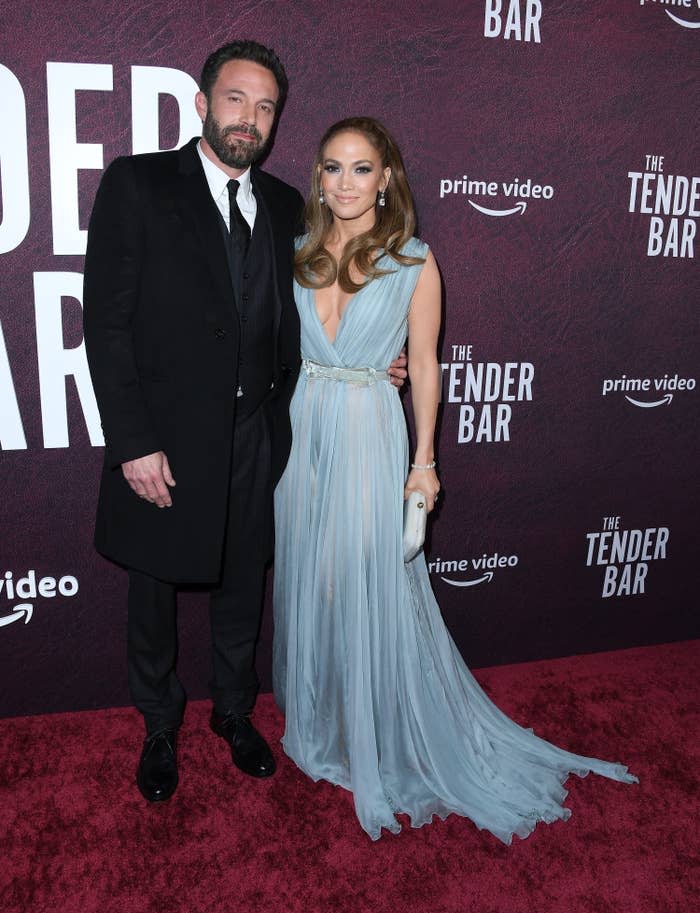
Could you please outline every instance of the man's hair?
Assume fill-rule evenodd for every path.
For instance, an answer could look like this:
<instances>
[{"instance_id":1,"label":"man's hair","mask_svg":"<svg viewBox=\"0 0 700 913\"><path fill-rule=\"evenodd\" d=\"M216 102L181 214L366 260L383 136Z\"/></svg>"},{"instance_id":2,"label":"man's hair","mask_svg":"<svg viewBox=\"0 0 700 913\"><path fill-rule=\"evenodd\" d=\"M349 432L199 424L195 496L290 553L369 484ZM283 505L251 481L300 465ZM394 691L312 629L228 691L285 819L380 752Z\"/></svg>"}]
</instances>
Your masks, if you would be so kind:
<instances>
[{"instance_id":1,"label":"man's hair","mask_svg":"<svg viewBox=\"0 0 700 913\"><path fill-rule=\"evenodd\" d=\"M211 90L223 65L232 60L247 60L258 64L270 70L274 76L279 90L279 97L277 103L277 113L282 109L288 90L288 80L283 66L273 49L268 48L254 41L248 40L241 40L229 43L221 47L209 55L203 66L200 81L200 89L206 96L209 102Z\"/></svg>"}]
</instances>

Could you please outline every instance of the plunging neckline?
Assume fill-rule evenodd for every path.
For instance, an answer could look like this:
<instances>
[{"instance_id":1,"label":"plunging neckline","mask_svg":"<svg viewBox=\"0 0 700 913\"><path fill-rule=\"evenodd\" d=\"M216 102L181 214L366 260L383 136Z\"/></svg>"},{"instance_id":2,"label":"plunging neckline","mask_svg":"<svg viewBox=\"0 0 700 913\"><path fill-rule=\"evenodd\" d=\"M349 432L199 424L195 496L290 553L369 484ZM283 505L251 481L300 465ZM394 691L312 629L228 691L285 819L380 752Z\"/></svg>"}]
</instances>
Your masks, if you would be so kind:
<instances>
[{"instance_id":1,"label":"plunging neckline","mask_svg":"<svg viewBox=\"0 0 700 913\"><path fill-rule=\"evenodd\" d=\"M334 338L331 340L326 331L325 326L320 318L316 303L316 289L310 289L312 296L312 306L319 326L329 344L334 348L347 312L351 305L360 293L370 284L371 280L368 279L347 301L339 318L338 324Z\"/></svg>"}]
</instances>

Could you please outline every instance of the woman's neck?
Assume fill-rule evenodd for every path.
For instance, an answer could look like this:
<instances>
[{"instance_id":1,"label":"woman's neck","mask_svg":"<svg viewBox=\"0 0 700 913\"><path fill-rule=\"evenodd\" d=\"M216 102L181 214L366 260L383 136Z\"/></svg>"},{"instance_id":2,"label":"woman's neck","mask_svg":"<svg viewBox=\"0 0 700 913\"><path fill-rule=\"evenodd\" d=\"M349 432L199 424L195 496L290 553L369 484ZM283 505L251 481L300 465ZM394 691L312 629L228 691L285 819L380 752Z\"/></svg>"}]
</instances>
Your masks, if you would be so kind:
<instances>
[{"instance_id":1,"label":"woman's neck","mask_svg":"<svg viewBox=\"0 0 700 913\"><path fill-rule=\"evenodd\" d=\"M374 213L370 213L371 218L366 219L348 220L334 219L332 223L327 241L327 246L333 247L342 250L356 237L370 230L374 226L375 221Z\"/></svg>"}]
</instances>

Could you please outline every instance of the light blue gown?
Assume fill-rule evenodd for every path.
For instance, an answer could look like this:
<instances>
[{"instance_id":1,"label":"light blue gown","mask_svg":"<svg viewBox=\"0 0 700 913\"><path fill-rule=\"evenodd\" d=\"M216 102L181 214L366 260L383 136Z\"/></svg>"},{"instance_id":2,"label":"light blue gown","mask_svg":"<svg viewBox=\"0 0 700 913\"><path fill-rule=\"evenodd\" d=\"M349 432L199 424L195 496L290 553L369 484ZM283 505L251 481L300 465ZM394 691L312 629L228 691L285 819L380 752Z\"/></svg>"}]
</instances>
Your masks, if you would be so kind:
<instances>
[{"instance_id":1,"label":"light blue gown","mask_svg":"<svg viewBox=\"0 0 700 913\"><path fill-rule=\"evenodd\" d=\"M400 831L395 813L406 813L415 827L452 812L463 815L504 842L530 834L537 822L569 818L570 812L561 805L567 793L562 785L571 771L582 777L591 771L625 782L636 782L624 766L572 754L555 747L509 719L489 700L466 666L446 628L430 586L424 554L405 565L402 552L403 492L408 466L407 427L397 391L386 379L367 385L309 375L302 369L291 406L293 444L289 463L275 494L276 546L274 601L274 687L276 699L286 718L283 749L307 775L351 789L359 822L374 840L383 830ZM322 365L387 369L407 338L407 311L422 265L399 266L385 256L379 264L396 271L366 284L347 304L332 344L316 314L314 291L295 285L303 357ZM425 257L427 245L412 238L402 253Z\"/></svg>"}]
</instances>

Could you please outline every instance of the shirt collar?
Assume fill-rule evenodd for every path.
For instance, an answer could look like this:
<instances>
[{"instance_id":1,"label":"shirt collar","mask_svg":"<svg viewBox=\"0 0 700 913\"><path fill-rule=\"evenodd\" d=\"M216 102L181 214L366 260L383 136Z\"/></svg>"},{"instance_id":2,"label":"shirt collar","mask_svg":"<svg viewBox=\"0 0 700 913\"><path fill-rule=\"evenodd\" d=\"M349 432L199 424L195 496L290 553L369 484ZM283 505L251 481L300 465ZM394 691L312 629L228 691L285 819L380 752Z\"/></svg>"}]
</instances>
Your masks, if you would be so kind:
<instances>
[{"instance_id":1,"label":"shirt collar","mask_svg":"<svg viewBox=\"0 0 700 913\"><path fill-rule=\"evenodd\" d=\"M197 149L212 197L215 201L219 199L226 189L230 179L228 175L205 155L202 149L200 140L197 145ZM249 166L237 179L239 183L238 196L242 195L244 200L249 201L252 197L251 170Z\"/></svg>"}]
</instances>

